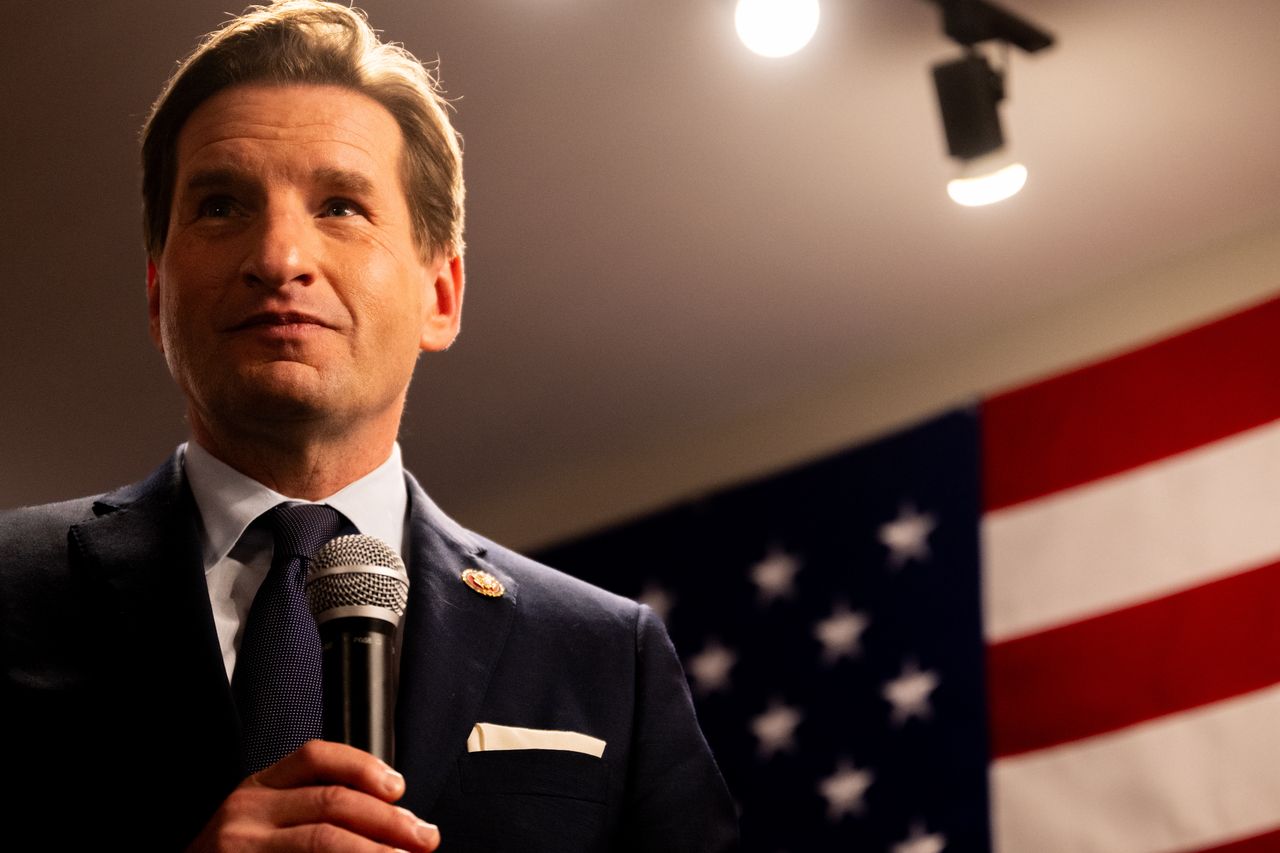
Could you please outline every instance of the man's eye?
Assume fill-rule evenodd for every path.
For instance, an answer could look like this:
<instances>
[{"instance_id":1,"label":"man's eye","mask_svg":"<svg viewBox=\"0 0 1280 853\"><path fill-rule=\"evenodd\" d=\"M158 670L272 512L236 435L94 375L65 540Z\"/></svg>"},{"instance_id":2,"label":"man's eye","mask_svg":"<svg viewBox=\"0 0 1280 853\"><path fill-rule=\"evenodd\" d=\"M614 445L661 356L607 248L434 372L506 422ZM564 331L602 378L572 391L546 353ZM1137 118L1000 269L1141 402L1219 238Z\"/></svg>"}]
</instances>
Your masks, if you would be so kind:
<instances>
[{"instance_id":1,"label":"man's eye","mask_svg":"<svg viewBox=\"0 0 1280 853\"><path fill-rule=\"evenodd\" d=\"M234 203L229 197L212 197L202 201L198 208L198 212L201 217L212 218L225 218L234 214Z\"/></svg>"},{"instance_id":2,"label":"man's eye","mask_svg":"<svg viewBox=\"0 0 1280 853\"><path fill-rule=\"evenodd\" d=\"M363 211L360 206L346 199L334 199L325 203L323 210L323 215L330 217L346 217L362 215Z\"/></svg>"}]
</instances>

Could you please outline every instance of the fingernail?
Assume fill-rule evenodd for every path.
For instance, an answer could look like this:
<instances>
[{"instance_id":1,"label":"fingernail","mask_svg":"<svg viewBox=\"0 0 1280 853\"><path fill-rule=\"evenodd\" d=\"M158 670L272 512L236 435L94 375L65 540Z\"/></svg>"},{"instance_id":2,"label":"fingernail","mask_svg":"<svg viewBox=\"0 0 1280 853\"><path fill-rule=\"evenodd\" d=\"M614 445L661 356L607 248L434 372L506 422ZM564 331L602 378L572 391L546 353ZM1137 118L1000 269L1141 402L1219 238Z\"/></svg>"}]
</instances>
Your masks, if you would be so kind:
<instances>
[{"instance_id":1,"label":"fingernail","mask_svg":"<svg viewBox=\"0 0 1280 853\"><path fill-rule=\"evenodd\" d=\"M438 828L433 824L419 820L416 829L416 833L419 840L425 843L429 843L435 841L438 835Z\"/></svg>"},{"instance_id":2,"label":"fingernail","mask_svg":"<svg viewBox=\"0 0 1280 853\"><path fill-rule=\"evenodd\" d=\"M388 766L386 769L386 774L383 781L384 789L389 793L395 793L404 789L405 782L404 778L399 772Z\"/></svg>"},{"instance_id":3,"label":"fingernail","mask_svg":"<svg viewBox=\"0 0 1280 853\"><path fill-rule=\"evenodd\" d=\"M397 807L400 812L415 822L415 832L419 840L429 843L435 841L438 835L438 827L417 817L412 811L403 807Z\"/></svg>"}]
</instances>

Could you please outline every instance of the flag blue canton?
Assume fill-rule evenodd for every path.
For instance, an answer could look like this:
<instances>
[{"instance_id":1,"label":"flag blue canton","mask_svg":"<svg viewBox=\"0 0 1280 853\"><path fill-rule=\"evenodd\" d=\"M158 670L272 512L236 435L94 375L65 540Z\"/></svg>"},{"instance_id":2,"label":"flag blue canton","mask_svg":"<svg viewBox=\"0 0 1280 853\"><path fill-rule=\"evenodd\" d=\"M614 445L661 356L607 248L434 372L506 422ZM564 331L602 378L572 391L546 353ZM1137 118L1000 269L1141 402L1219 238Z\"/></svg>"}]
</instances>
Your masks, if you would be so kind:
<instances>
[{"instance_id":1,"label":"flag blue canton","mask_svg":"<svg viewBox=\"0 0 1280 853\"><path fill-rule=\"evenodd\" d=\"M979 424L975 410L962 410L818 462L681 505L646 518L547 550L538 558L610 590L648 603L663 616L687 671L701 724L740 807L745 851L761 853L882 850L894 853L989 851L988 761L978 549L980 501Z\"/></svg>"}]
</instances>

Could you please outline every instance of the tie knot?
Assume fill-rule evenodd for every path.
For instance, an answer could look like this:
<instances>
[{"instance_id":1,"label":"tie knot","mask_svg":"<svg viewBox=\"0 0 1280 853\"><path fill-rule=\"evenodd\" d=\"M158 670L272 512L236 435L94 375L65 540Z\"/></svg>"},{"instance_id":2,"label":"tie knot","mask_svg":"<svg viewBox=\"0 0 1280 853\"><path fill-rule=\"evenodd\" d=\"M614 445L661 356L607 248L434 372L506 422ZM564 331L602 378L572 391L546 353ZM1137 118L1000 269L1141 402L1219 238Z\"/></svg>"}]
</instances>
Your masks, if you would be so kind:
<instances>
[{"instance_id":1,"label":"tie knot","mask_svg":"<svg viewBox=\"0 0 1280 853\"><path fill-rule=\"evenodd\" d=\"M288 558L301 557L309 561L319 548L337 535L345 519L338 511L328 505L314 504L279 504L267 513L272 527L277 560L283 556Z\"/></svg>"}]
</instances>

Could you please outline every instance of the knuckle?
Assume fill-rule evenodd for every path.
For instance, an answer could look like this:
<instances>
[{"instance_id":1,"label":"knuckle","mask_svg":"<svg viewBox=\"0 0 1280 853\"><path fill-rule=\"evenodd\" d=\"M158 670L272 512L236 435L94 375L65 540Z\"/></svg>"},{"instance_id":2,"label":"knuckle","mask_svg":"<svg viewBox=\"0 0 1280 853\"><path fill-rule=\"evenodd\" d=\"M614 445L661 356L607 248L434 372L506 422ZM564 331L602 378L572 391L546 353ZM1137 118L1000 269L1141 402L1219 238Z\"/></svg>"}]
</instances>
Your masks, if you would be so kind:
<instances>
[{"instance_id":1,"label":"knuckle","mask_svg":"<svg viewBox=\"0 0 1280 853\"><path fill-rule=\"evenodd\" d=\"M341 843L340 832L335 826L327 824L319 824L311 827L304 844L304 849L313 853L322 853L332 850Z\"/></svg>"},{"instance_id":2,"label":"knuckle","mask_svg":"<svg viewBox=\"0 0 1280 853\"><path fill-rule=\"evenodd\" d=\"M348 803L351 795L350 789L337 785L319 786L316 791L317 804L325 814L340 810Z\"/></svg>"},{"instance_id":3,"label":"knuckle","mask_svg":"<svg viewBox=\"0 0 1280 853\"><path fill-rule=\"evenodd\" d=\"M309 765L315 765L321 763L324 755L323 741L319 740L312 740L303 744L295 753L303 761Z\"/></svg>"}]
</instances>

